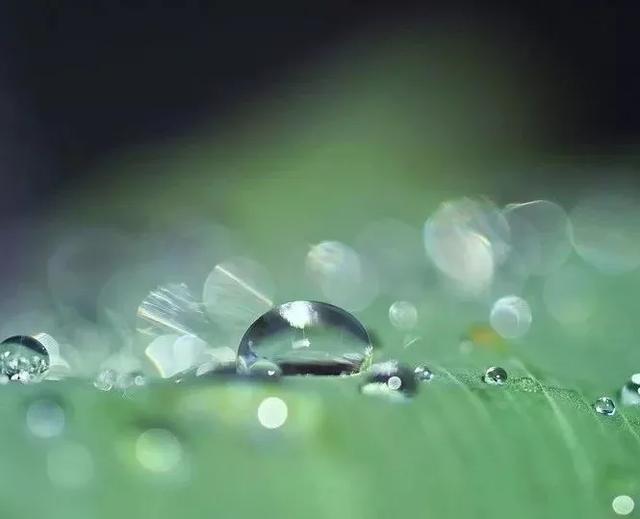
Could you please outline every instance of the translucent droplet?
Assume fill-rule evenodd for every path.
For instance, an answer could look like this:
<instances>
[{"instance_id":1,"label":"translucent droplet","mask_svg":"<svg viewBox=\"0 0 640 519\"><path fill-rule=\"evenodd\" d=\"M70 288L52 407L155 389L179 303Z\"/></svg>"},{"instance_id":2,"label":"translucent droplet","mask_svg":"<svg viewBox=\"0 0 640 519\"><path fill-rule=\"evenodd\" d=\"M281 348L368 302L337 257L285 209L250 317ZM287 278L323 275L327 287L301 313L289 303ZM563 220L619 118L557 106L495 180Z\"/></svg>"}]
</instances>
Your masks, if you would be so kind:
<instances>
[{"instance_id":1,"label":"translucent droplet","mask_svg":"<svg viewBox=\"0 0 640 519\"><path fill-rule=\"evenodd\" d=\"M111 369L104 369L98 373L93 383L94 387L102 391L109 391L116 385L117 377L118 376L115 370Z\"/></svg>"},{"instance_id":2,"label":"translucent droplet","mask_svg":"<svg viewBox=\"0 0 640 519\"><path fill-rule=\"evenodd\" d=\"M368 266L356 251L343 243L335 241L324 241L311 247L306 258L306 272L317 284L321 290L324 298L328 301L339 306L344 307L352 311L361 310L367 307L376 296L378 292L377 278Z\"/></svg>"},{"instance_id":3,"label":"translucent droplet","mask_svg":"<svg viewBox=\"0 0 640 519\"><path fill-rule=\"evenodd\" d=\"M417 386L416 373L408 367L395 361L388 361L372 365L368 371L364 374L365 378L360 387L362 393L368 395L382 396L394 400L403 400L414 395L417 390Z\"/></svg>"},{"instance_id":4,"label":"translucent droplet","mask_svg":"<svg viewBox=\"0 0 640 519\"><path fill-rule=\"evenodd\" d=\"M486 371L482 379L486 383L492 385L502 385L506 383L507 377L507 371L500 367L489 367Z\"/></svg>"},{"instance_id":5,"label":"translucent droplet","mask_svg":"<svg viewBox=\"0 0 640 519\"><path fill-rule=\"evenodd\" d=\"M490 315L490 323L494 330L501 336L505 338L517 338L526 334L530 327L532 320L531 310L527 302L523 299L517 296L506 296L496 301L493 306Z\"/></svg>"},{"instance_id":6,"label":"translucent droplet","mask_svg":"<svg viewBox=\"0 0 640 519\"><path fill-rule=\"evenodd\" d=\"M32 402L28 407L26 413L26 424L27 428L32 435L36 437L46 439L58 436L63 432L65 425L65 413L61 406L53 400L45 399Z\"/></svg>"},{"instance_id":7,"label":"translucent droplet","mask_svg":"<svg viewBox=\"0 0 640 519\"><path fill-rule=\"evenodd\" d=\"M567 214L558 204L545 200L538 200L525 203L508 205L503 212L511 231L511 237L512 253L517 261L521 262L529 273L535 275L546 275L558 269L568 258L571 252L570 229L570 224Z\"/></svg>"},{"instance_id":8,"label":"translucent droplet","mask_svg":"<svg viewBox=\"0 0 640 519\"><path fill-rule=\"evenodd\" d=\"M393 326L401 330L411 330L416 326L418 318L418 313L416 308L412 303L405 301L395 301L390 307L388 312L390 321Z\"/></svg>"},{"instance_id":9,"label":"translucent droplet","mask_svg":"<svg viewBox=\"0 0 640 519\"><path fill-rule=\"evenodd\" d=\"M605 193L584 200L577 205L571 213L571 217L573 225L572 237L573 245L577 253L583 260L604 272L612 274L626 272L636 269L640 264L640 206L633 197L621 194Z\"/></svg>"},{"instance_id":10,"label":"translucent droplet","mask_svg":"<svg viewBox=\"0 0 640 519\"><path fill-rule=\"evenodd\" d=\"M428 367L424 365L419 365L414 370L414 374L416 379L421 382L431 381L434 375L432 371Z\"/></svg>"},{"instance_id":11,"label":"translucent droplet","mask_svg":"<svg viewBox=\"0 0 640 519\"><path fill-rule=\"evenodd\" d=\"M619 515L628 515L632 513L634 509L635 505L633 498L627 495L619 495L614 498L611 505L614 512Z\"/></svg>"},{"instance_id":12,"label":"translucent droplet","mask_svg":"<svg viewBox=\"0 0 640 519\"><path fill-rule=\"evenodd\" d=\"M326 303L307 301L294 301L279 305L263 315L250 326L241 340L238 352L238 372L246 372L260 359L265 359L279 366L284 375L295 374L339 375L356 373L369 362L372 352L372 346L366 330L356 318L341 308Z\"/></svg>"},{"instance_id":13,"label":"translucent droplet","mask_svg":"<svg viewBox=\"0 0 640 519\"><path fill-rule=\"evenodd\" d=\"M276 429L282 426L286 422L288 415L288 408L285 402L281 399L277 397L267 397L259 405L257 412L258 420L262 426L268 429Z\"/></svg>"},{"instance_id":14,"label":"translucent droplet","mask_svg":"<svg viewBox=\"0 0 640 519\"><path fill-rule=\"evenodd\" d=\"M493 279L496 266L504 261L509 251L509 228L505 220L495 206L487 201L478 201L466 198L443 203L427 221L424 228L424 241L427 254L436 266L454 285L462 294L473 296L481 295L490 285Z\"/></svg>"},{"instance_id":15,"label":"translucent droplet","mask_svg":"<svg viewBox=\"0 0 640 519\"><path fill-rule=\"evenodd\" d=\"M173 334L157 336L145 349L145 355L152 363L162 378L169 378L198 366L207 360L205 354L208 347L207 343L195 336L191 335L186 335L180 336Z\"/></svg>"},{"instance_id":16,"label":"translucent droplet","mask_svg":"<svg viewBox=\"0 0 640 519\"><path fill-rule=\"evenodd\" d=\"M155 428L144 431L137 439L135 446L136 457L143 468L151 472L158 473L167 473L176 469L182 461L183 457L183 451L182 444L172 432L165 429Z\"/></svg>"},{"instance_id":17,"label":"translucent droplet","mask_svg":"<svg viewBox=\"0 0 640 519\"><path fill-rule=\"evenodd\" d=\"M611 416L615 414L616 408L614 403L612 399L608 397L600 397L594 402L593 406L595 411L600 414L608 416Z\"/></svg>"},{"instance_id":18,"label":"translucent droplet","mask_svg":"<svg viewBox=\"0 0 640 519\"><path fill-rule=\"evenodd\" d=\"M49 367L50 358L48 353L44 344L34 337L30 336L21 335L7 338L0 345L0 374L7 376L9 380L18 381L25 383L39 380Z\"/></svg>"}]
</instances>

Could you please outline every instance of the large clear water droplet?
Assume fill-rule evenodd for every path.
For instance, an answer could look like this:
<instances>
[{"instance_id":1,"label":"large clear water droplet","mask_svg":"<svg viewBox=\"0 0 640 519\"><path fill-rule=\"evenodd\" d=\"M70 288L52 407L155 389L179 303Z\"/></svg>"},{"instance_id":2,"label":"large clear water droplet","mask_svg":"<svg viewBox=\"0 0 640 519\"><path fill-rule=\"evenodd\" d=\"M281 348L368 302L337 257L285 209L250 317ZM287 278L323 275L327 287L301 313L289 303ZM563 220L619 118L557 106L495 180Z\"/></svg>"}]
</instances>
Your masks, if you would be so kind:
<instances>
[{"instance_id":1,"label":"large clear water droplet","mask_svg":"<svg viewBox=\"0 0 640 519\"><path fill-rule=\"evenodd\" d=\"M481 379L486 383L492 385L502 385L506 383L507 377L507 371L500 367L491 367L486 370L484 375Z\"/></svg>"},{"instance_id":2,"label":"large clear water droplet","mask_svg":"<svg viewBox=\"0 0 640 519\"><path fill-rule=\"evenodd\" d=\"M417 387L416 373L409 367L394 361L387 361L372 365L368 371L364 374L365 378L360 387L361 392L367 395L380 396L394 400L403 400L414 395L417 391Z\"/></svg>"},{"instance_id":3,"label":"large clear water droplet","mask_svg":"<svg viewBox=\"0 0 640 519\"><path fill-rule=\"evenodd\" d=\"M7 338L0 345L0 374L5 376L10 380L24 382L22 383L37 381L45 373L49 366L50 360L48 352L44 344L35 337L24 335L20 335Z\"/></svg>"},{"instance_id":4,"label":"large clear water droplet","mask_svg":"<svg viewBox=\"0 0 640 519\"><path fill-rule=\"evenodd\" d=\"M260 359L267 360L277 365L285 375L299 374L335 375L356 373L371 360L372 348L367 331L355 317L339 307L327 303L307 301L294 301L279 305L262 315L251 325L242 338L238 351L238 370L244 374Z\"/></svg>"},{"instance_id":5,"label":"large clear water droplet","mask_svg":"<svg viewBox=\"0 0 640 519\"><path fill-rule=\"evenodd\" d=\"M611 416L615 414L616 408L614 403L612 399L608 397L600 397L594 402L593 406L595 411L600 414L607 416Z\"/></svg>"}]
</instances>

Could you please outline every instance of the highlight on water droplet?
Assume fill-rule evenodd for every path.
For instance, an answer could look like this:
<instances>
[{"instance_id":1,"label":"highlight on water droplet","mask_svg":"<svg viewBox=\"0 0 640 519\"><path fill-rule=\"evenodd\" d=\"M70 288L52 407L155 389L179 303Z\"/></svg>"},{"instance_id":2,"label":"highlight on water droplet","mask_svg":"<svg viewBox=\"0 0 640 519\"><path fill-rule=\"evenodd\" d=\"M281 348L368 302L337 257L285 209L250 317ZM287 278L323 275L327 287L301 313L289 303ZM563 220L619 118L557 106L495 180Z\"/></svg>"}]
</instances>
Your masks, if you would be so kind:
<instances>
[{"instance_id":1,"label":"highlight on water droplet","mask_svg":"<svg viewBox=\"0 0 640 519\"><path fill-rule=\"evenodd\" d=\"M26 411L26 425L27 429L33 436L44 439L52 438L61 435L65 427L66 418L63 408L55 401L51 399L39 399L30 403Z\"/></svg>"},{"instance_id":2,"label":"highlight on water droplet","mask_svg":"<svg viewBox=\"0 0 640 519\"><path fill-rule=\"evenodd\" d=\"M521 337L527 333L530 327L532 320L531 310L527 302L523 299L517 296L512 295L498 299L494 304L491 310L490 317L490 321L491 325L496 332L503 337L508 339L512 339Z\"/></svg>"},{"instance_id":3,"label":"highlight on water droplet","mask_svg":"<svg viewBox=\"0 0 640 519\"><path fill-rule=\"evenodd\" d=\"M371 360L372 346L367 331L355 317L339 307L325 303L309 301L292 301L277 306L263 315L250 326L241 340L238 350L237 366L240 373L246 374L256 362L262 359L276 364L284 375L303 374L330 375L352 374L357 372Z\"/></svg>"},{"instance_id":4,"label":"highlight on water droplet","mask_svg":"<svg viewBox=\"0 0 640 519\"><path fill-rule=\"evenodd\" d=\"M599 414L607 416L612 416L615 414L616 410L615 404L611 398L604 396L599 398L594 402L593 407L595 411Z\"/></svg>"},{"instance_id":5,"label":"highlight on water droplet","mask_svg":"<svg viewBox=\"0 0 640 519\"><path fill-rule=\"evenodd\" d=\"M400 330L410 330L416 327L418 319L418 313L415 305L407 301L395 301L389 308L388 314L391 324L396 328Z\"/></svg>"},{"instance_id":6,"label":"highlight on water droplet","mask_svg":"<svg viewBox=\"0 0 640 519\"><path fill-rule=\"evenodd\" d=\"M507 374L506 370L500 367L489 367L485 372L482 378L484 382L490 385L502 385L506 383L507 379Z\"/></svg>"},{"instance_id":7,"label":"highlight on water droplet","mask_svg":"<svg viewBox=\"0 0 640 519\"><path fill-rule=\"evenodd\" d=\"M427 382L432 380L434 375L432 371L425 365L420 365L414 368L414 373L415 377L418 381L423 382Z\"/></svg>"},{"instance_id":8,"label":"highlight on water droplet","mask_svg":"<svg viewBox=\"0 0 640 519\"><path fill-rule=\"evenodd\" d=\"M625 495L617 495L612 501L611 505L614 512L619 515L628 515L632 513L635 507L635 503L632 497Z\"/></svg>"},{"instance_id":9,"label":"highlight on water droplet","mask_svg":"<svg viewBox=\"0 0 640 519\"><path fill-rule=\"evenodd\" d=\"M261 426L267 429L277 429L284 425L288 417L288 408L285 402L281 399L277 397L266 397L259 405L257 411L257 417Z\"/></svg>"},{"instance_id":10,"label":"highlight on water droplet","mask_svg":"<svg viewBox=\"0 0 640 519\"><path fill-rule=\"evenodd\" d=\"M138 461L143 468L154 473L167 473L176 469L181 463L183 459L183 448L181 443L177 437L169 430L161 428L152 428L141 433L136 440L135 445L135 454Z\"/></svg>"},{"instance_id":11,"label":"highlight on water droplet","mask_svg":"<svg viewBox=\"0 0 640 519\"><path fill-rule=\"evenodd\" d=\"M364 380L360 386L360 390L362 394L376 396L381 396L393 401L400 401L405 400L409 397L414 396L418 389L417 382L416 371L394 360L373 364L364 375Z\"/></svg>"}]
</instances>

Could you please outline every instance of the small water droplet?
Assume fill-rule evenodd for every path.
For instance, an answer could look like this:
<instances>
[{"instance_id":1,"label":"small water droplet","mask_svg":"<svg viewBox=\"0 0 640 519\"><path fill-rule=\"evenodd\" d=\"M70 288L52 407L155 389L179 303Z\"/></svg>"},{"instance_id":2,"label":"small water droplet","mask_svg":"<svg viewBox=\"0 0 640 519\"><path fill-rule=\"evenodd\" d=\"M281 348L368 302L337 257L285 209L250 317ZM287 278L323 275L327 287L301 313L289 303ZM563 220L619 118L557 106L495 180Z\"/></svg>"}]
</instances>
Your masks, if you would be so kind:
<instances>
[{"instance_id":1,"label":"small water droplet","mask_svg":"<svg viewBox=\"0 0 640 519\"><path fill-rule=\"evenodd\" d=\"M607 416L611 416L615 414L616 408L614 403L612 399L608 397L599 397L593 405L595 411L600 414Z\"/></svg>"},{"instance_id":2,"label":"small water droplet","mask_svg":"<svg viewBox=\"0 0 640 519\"><path fill-rule=\"evenodd\" d=\"M106 369L99 372L95 379L93 383L96 388L102 391L109 391L113 388L116 383L117 379L117 374L115 370L111 369Z\"/></svg>"},{"instance_id":3,"label":"small water droplet","mask_svg":"<svg viewBox=\"0 0 640 519\"><path fill-rule=\"evenodd\" d=\"M65 413L61 406L53 400L47 399L33 401L28 407L26 413L26 426L30 433L34 436L45 439L52 438L58 436L63 432L65 425Z\"/></svg>"},{"instance_id":4,"label":"small water droplet","mask_svg":"<svg viewBox=\"0 0 640 519\"><path fill-rule=\"evenodd\" d=\"M414 373L415 377L418 381L423 382L431 381L434 375L432 371L428 367L424 365L420 365L414 369Z\"/></svg>"},{"instance_id":5,"label":"small water droplet","mask_svg":"<svg viewBox=\"0 0 640 519\"><path fill-rule=\"evenodd\" d=\"M392 400L402 400L412 396L417 392L417 384L415 372L408 367L395 361L388 361L372 365L369 370L365 373L365 379L360 388L362 393L368 395L377 395L386 397Z\"/></svg>"},{"instance_id":6,"label":"small water droplet","mask_svg":"<svg viewBox=\"0 0 640 519\"><path fill-rule=\"evenodd\" d=\"M238 351L237 365L239 373L245 373L260 359L268 360L278 366L284 375L302 374L335 375L356 373L369 362L372 352L372 346L366 330L356 318L341 308L326 303L307 301L294 301L279 305L264 314L251 325L242 338ZM301 340L305 341L306 347L296 347Z\"/></svg>"},{"instance_id":7,"label":"small water droplet","mask_svg":"<svg viewBox=\"0 0 640 519\"><path fill-rule=\"evenodd\" d=\"M634 499L627 495L619 495L614 498L611 505L614 512L619 515L628 515L634 510L635 504Z\"/></svg>"},{"instance_id":8,"label":"small water droplet","mask_svg":"<svg viewBox=\"0 0 640 519\"><path fill-rule=\"evenodd\" d=\"M482 379L486 383L492 385L502 385L506 383L507 377L507 371L500 367L489 367L486 371Z\"/></svg>"}]
</instances>

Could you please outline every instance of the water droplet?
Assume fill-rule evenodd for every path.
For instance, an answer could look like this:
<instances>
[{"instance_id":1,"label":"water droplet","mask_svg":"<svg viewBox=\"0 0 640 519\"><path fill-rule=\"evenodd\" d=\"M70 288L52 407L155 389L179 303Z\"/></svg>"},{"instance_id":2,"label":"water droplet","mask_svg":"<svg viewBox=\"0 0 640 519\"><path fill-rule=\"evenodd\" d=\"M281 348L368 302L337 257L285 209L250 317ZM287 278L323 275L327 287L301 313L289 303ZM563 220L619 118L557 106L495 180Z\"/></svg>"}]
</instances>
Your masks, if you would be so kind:
<instances>
[{"instance_id":1,"label":"water droplet","mask_svg":"<svg viewBox=\"0 0 640 519\"><path fill-rule=\"evenodd\" d=\"M48 352L44 344L34 337L23 335L6 338L0 345L0 374L7 376L9 380L18 381L25 383L39 381L48 368L50 359Z\"/></svg>"},{"instance_id":2,"label":"water droplet","mask_svg":"<svg viewBox=\"0 0 640 519\"><path fill-rule=\"evenodd\" d=\"M489 367L486 371L482 379L486 383L492 385L502 385L506 383L507 377L507 371L500 367Z\"/></svg>"},{"instance_id":3,"label":"water droplet","mask_svg":"<svg viewBox=\"0 0 640 519\"><path fill-rule=\"evenodd\" d=\"M634 510L635 504L634 499L627 495L619 495L614 498L611 505L614 512L619 515L629 515Z\"/></svg>"},{"instance_id":4,"label":"water droplet","mask_svg":"<svg viewBox=\"0 0 640 519\"><path fill-rule=\"evenodd\" d=\"M622 388L620 392L620 398L621 402L625 405L640 405L640 374L634 374L626 384Z\"/></svg>"},{"instance_id":5,"label":"water droplet","mask_svg":"<svg viewBox=\"0 0 640 519\"><path fill-rule=\"evenodd\" d=\"M143 468L151 472L158 473L167 473L172 471L180 465L183 459L183 449L181 443L175 435L169 430L158 428L154 428L145 431L139 435L136 441L135 446L136 457Z\"/></svg>"},{"instance_id":6,"label":"water droplet","mask_svg":"<svg viewBox=\"0 0 640 519\"><path fill-rule=\"evenodd\" d=\"M403 400L414 395L417 389L416 373L406 366L401 364L396 361L387 361L372 365L368 371L364 374L365 379L360 388L362 394L381 396L394 400Z\"/></svg>"},{"instance_id":7,"label":"water droplet","mask_svg":"<svg viewBox=\"0 0 640 519\"><path fill-rule=\"evenodd\" d=\"M93 383L96 388L102 391L110 391L116 384L117 378L117 374L115 370L111 369L104 369L98 373Z\"/></svg>"},{"instance_id":8,"label":"water droplet","mask_svg":"<svg viewBox=\"0 0 640 519\"><path fill-rule=\"evenodd\" d=\"M91 454L88 449L80 444L68 442L56 445L49 450L47 457L47 472L52 483L57 486L68 489L75 489L84 487L92 480L94 473L94 464Z\"/></svg>"},{"instance_id":9,"label":"water droplet","mask_svg":"<svg viewBox=\"0 0 640 519\"><path fill-rule=\"evenodd\" d=\"M577 253L583 260L604 272L613 274L635 270L640 264L640 208L636 200L632 197L624 194L607 193L597 195L580 202L571 213L573 228L572 237L573 245Z\"/></svg>"},{"instance_id":10,"label":"water droplet","mask_svg":"<svg viewBox=\"0 0 640 519\"><path fill-rule=\"evenodd\" d=\"M434 375L432 371L428 367L424 365L420 365L415 368L414 371L415 378L419 381L424 382L432 380Z\"/></svg>"},{"instance_id":11,"label":"water droplet","mask_svg":"<svg viewBox=\"0 0 640 519\"><path fill-rule=\"evenodd\" d=\"M527 302L522 298L515 296L506 296L496 301L491 309L490 318L491 325L498 334L505 338L518 338L526 334L530 327L532 320L531 310Z\"/></svg>"},{"instance_id":12,"label":"water droplet","mask_svg":"<svg viewBox=\"0 0 640 519\"><path fill-rule=\"evenodd\" d=\"M267 397L258 406L257 414L258 420L262 426L268 429L276 429L282 426L286 422L288 415L288 408L285 402L281 399L277 397Z\"/></svg>"},{"instance_id":13,"label":"water droplet","mask_svg":"<svg viewBox=\"0 0 640 519\"><path fill-rule=\"evenodd\" d=\"M614 403L612 399L608 397L600 397L594 402L593 406L595 411L600 414L607 416L611 416L615 414L616 408Z\"/></svg>"},{"instance_id":14,"label":"water droplet","mask_svg":"<svg viewBox=\"0 0 640 519\"><path fill-rule=\"evenodd\" d=\"M390 307L388 313L391 324L396 328L402 330L411 330L416 326L418 319L418 313L416 308L412 303L405 301L395 301Z\"/></svg>"},{"instance_id":15,"label":"water droplet","mask_svg":"<svg viewBox=\"0 0 640 519\"><path fill-rule=\"evenodd\" d=\"M44 439L52 438L58 436L63 432L65 425L65 413L61 406L53 400L47 399L33 401L28 407L26 413L26 422L27 428L32 435Z\"/></svg>"},{"instance_id":16,"label":"water droplet","mask_svg":"<svg viewBox=\"0 0 640 519\"><path fill-rule=\"evenodd\" d=\"M568 258L571 252L570 229L570 223L567 215L563 208L556 204L547 200L539 200L525 203L508 205L503 212L511 231L512 256L519 262L524 265L528 273L535 275L546 275L558 269Z\"/></svg>"},{"instance_id":17,"label":"water droplet","mask_svg":"<svg viewBox=\"0 0 640 519\"><path fill-rule=\"evenodd\" d=\"M207 343L198 337L191 335L186 335L180 336L173 334L159 335L149 344L145 350L145 354L150 360L162 378L169 378L193 368L206 361L205 354L208 347Z\"/></svg>"},{"instance_id":18,"label":"water droplet","mask_svg":"<svg viewBox=\"0 0 640 519\"><path fill-rule=\"evenodd\" d=\"M356 373L369 362L372 352L372 347L366 330L356 318L341 308L325 303L306 301L294 301L279 305L263 315L250 326L241 340L238 352L238 370L242 373L249 369L260 359L265 359L277 364L285 375L297 374L335 375ZM299 347L303 339L308 346Z\"/></svg>"}]
</instances>

